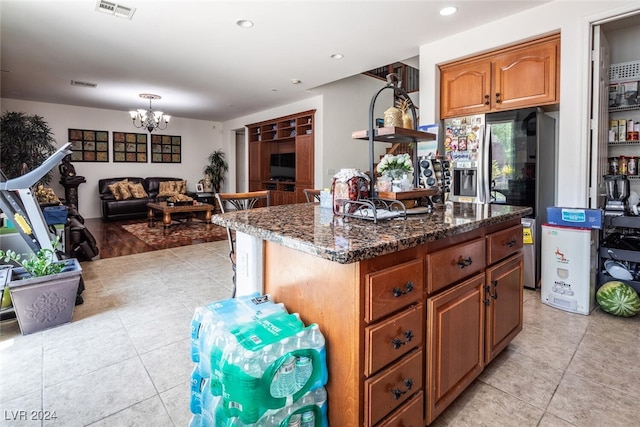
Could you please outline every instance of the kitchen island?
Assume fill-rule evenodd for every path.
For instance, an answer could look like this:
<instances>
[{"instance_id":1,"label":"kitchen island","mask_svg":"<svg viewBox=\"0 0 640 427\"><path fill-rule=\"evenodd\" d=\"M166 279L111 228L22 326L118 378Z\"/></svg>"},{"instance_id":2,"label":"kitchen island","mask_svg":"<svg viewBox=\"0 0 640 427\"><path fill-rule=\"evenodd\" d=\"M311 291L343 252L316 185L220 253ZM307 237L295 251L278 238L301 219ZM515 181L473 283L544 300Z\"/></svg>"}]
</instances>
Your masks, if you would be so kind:
<instances>
[{"instance_id":1,"label":"kitchen island","mask_svg":"<svg viewBox=\"0 0 640 427\"><path fill-rule=\"evenodd\" d=\"M329 422L331 426L428 425L472 382L495 356L506 347L522 328L522 229L519 218L530 213L530 208L496 205L452 203L446 209L375 223L366 220L341 218L315 204L295 204L215 215L212 222L235 229L238 236L238 270L252 269L251 251L243 252L252 242L259 255L253 276L258 278L257 288L285 305L290 312L298 312L305 323L318 323L326 339L329 380L328 384ZM244 292L239 282L239 295Z\"/></svg>"}]
</instances>

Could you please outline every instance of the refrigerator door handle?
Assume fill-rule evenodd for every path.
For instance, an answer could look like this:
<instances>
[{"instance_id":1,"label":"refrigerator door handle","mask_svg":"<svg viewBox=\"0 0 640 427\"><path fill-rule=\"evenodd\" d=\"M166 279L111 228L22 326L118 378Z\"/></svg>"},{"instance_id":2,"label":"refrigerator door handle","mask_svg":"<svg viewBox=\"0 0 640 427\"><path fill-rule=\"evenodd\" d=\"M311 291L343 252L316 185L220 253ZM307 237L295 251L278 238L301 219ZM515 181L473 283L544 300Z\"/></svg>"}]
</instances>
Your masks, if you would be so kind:
<instances>
[{"instance_id":1,"label":"refrigerator door handle","mask_svg":"<svg viewBox=\"0 0 640 427\"><path fill-rule=\"evenodd\" d=\"M482 143L480 153L480 158L478 164L478 171L480 183L478 191L479 199L479 203L491 203L490 190L490 178L491 166L489 163L489 158L491 127L489 123L484 128L484 135L482 135Z\"/></svg>"}]
</instances>

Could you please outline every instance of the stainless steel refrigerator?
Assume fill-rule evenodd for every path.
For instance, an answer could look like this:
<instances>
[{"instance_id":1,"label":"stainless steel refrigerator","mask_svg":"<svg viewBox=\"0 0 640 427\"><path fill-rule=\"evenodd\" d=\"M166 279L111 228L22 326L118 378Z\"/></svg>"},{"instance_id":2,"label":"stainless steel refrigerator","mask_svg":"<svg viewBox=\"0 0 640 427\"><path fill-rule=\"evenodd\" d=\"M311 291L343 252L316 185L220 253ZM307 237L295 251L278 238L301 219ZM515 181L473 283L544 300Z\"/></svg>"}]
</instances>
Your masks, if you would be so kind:
<instances>
[{"instance_id":1,"label":"stainless steel refrigerator","mask_svg":"<svg viewBox=\"0 0 640 427\"><path fill-rule=\"evenodd\" d=\"M526 257L536 266L527 266L535 273L533 278L525 278L525 287L536 287L540 277L540 247L541 225L547 222L546 208L555 204L556 157L555 120L537 107L503 112L445 119L443 140L445 157L451 161L452 186L449 200L462 202L493 203L532 207L533 212L530 216L534 221L530 243L525 242L525 251L533 252L536 257Z\"/></svg>"}]
</instances>

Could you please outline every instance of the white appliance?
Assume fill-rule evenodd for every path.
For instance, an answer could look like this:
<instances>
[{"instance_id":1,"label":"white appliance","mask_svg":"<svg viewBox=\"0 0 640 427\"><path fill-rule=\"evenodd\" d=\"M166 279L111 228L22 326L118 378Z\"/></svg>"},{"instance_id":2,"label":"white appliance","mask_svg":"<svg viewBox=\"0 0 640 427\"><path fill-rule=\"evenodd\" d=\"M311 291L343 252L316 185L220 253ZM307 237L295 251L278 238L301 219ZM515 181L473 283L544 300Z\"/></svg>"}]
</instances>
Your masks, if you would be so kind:
<instances>
[{"instance_id":1,"label":"white appliance","mask_svg":"<svg viewBox=\"0 0 640 427\"><path fill-rule=\"evenodd\" d=\"M568 227L542 224L541 253L541 265L542 269L541 282L541 299L542 303L567 311L587 315L593 310L595 302L595 294L597 259L597 244L598 230Z\"/></svg>"}]
</instances>

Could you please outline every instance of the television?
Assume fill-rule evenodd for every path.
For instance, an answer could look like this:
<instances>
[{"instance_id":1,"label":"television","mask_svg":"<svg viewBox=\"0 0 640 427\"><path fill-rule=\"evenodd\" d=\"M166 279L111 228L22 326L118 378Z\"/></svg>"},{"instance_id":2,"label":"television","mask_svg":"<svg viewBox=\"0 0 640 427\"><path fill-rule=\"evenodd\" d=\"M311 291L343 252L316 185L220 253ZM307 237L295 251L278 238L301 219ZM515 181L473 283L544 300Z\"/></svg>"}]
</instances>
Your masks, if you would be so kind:
<instances>
[{"instance_id":1,"label":"television","mask_svg":"<svg viewBox=\"0 0 640 427\"><path fill-rule=\"evenodd\" d=\"M277 153L275 154L271 154L270 159L270 179L278 181L295 181L295 153Z\"/></svg>"}]
</instances>

